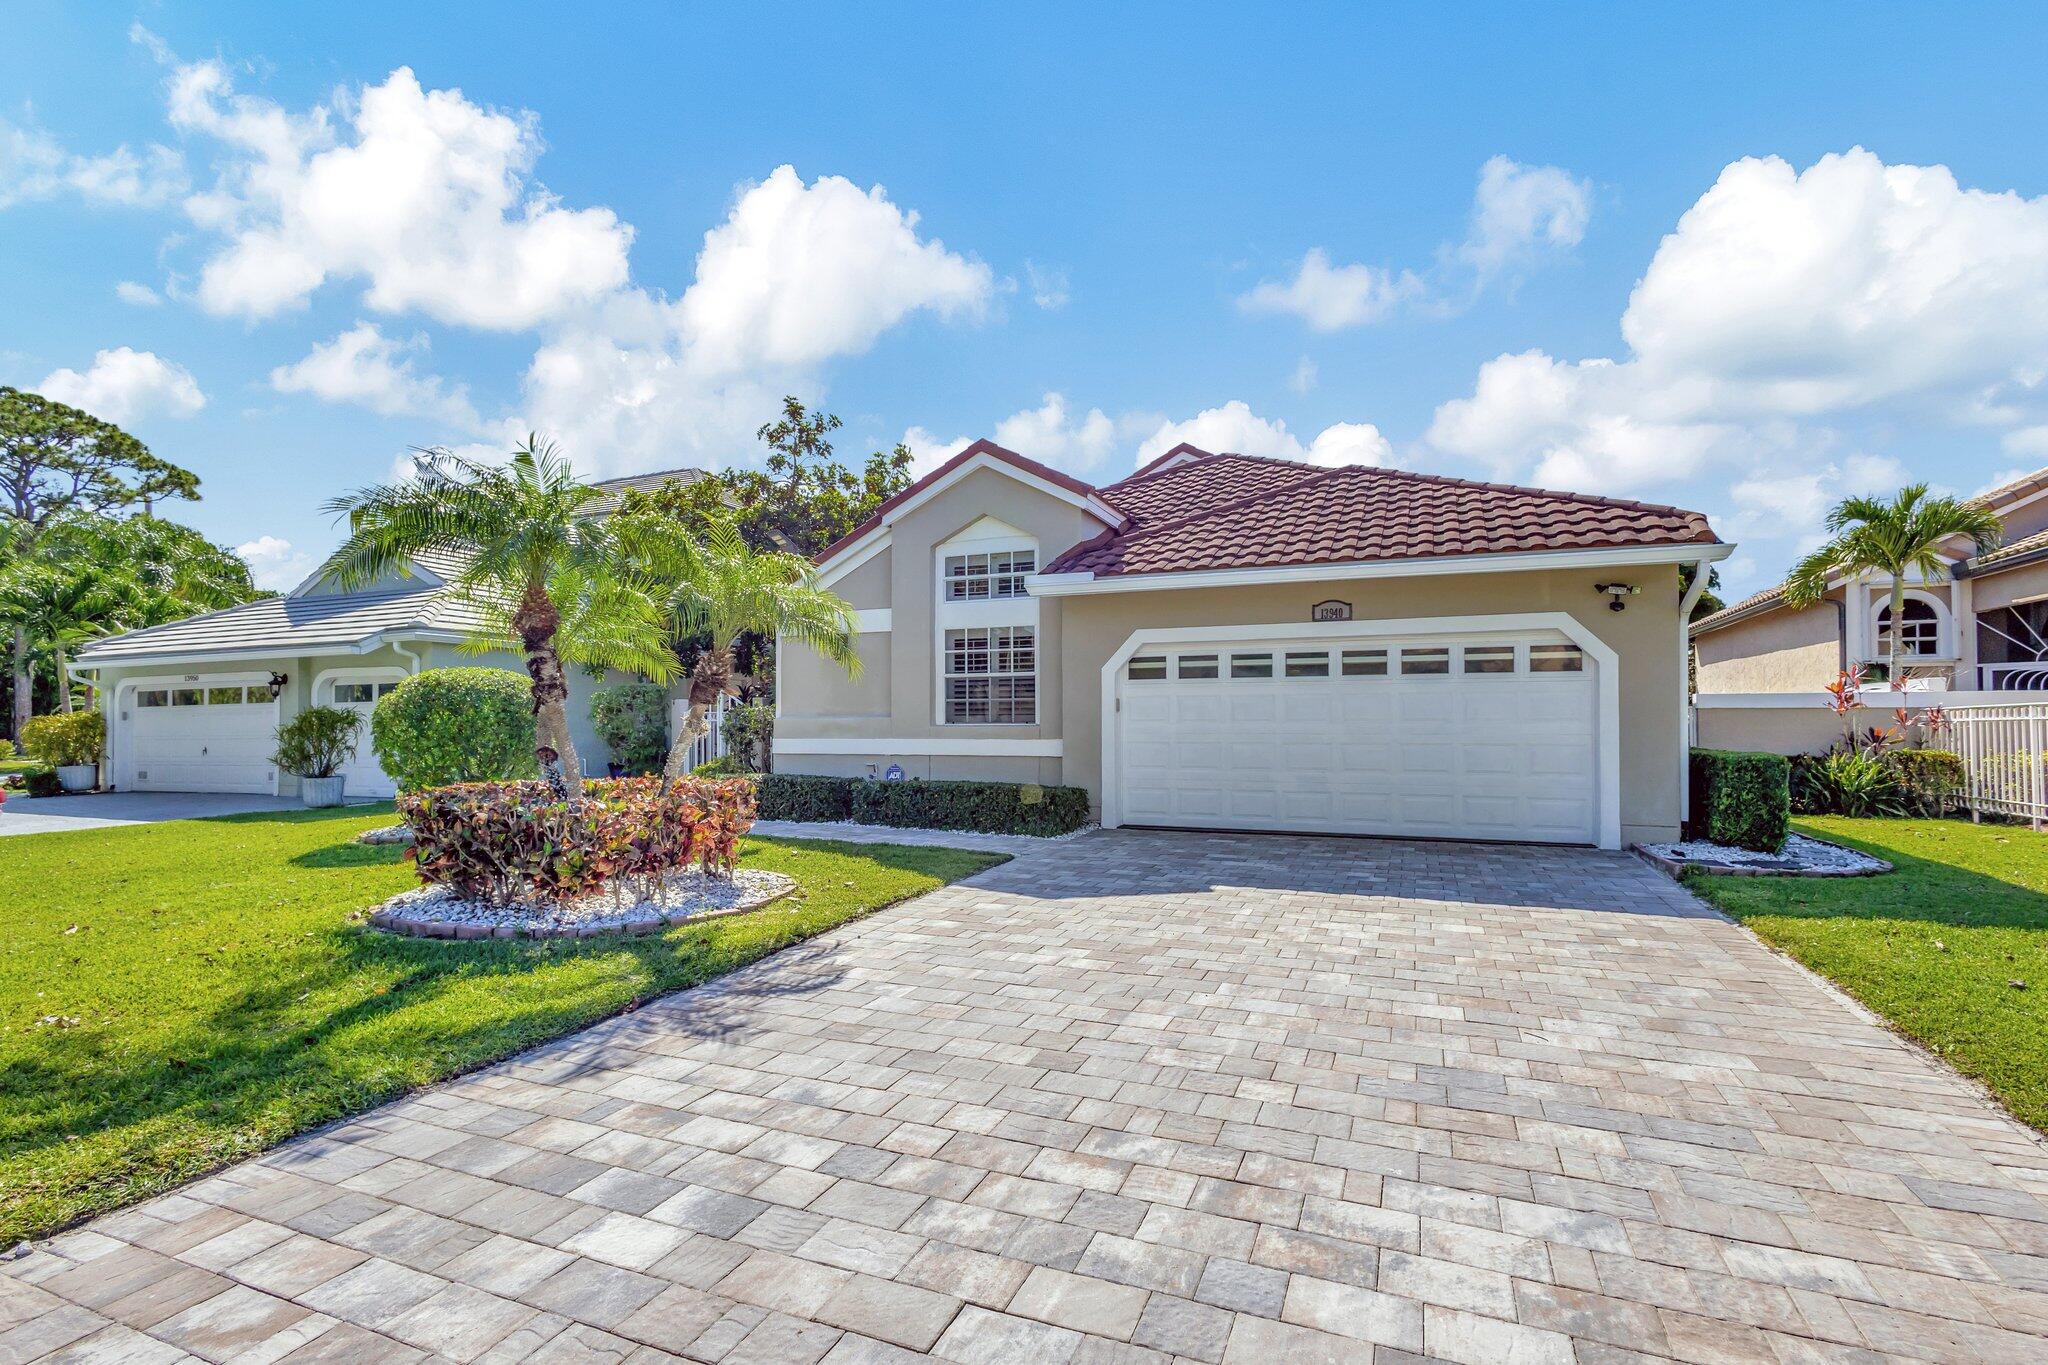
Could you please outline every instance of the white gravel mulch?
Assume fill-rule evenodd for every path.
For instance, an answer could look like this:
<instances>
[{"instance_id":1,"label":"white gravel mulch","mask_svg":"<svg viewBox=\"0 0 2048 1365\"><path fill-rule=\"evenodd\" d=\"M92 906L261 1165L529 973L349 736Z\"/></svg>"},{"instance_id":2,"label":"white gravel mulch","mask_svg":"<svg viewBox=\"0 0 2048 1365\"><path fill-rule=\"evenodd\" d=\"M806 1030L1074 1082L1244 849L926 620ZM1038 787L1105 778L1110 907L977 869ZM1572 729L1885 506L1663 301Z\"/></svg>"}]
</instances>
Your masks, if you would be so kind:
<instances>
[{"instance_id":1,"label":"white gravel mulch","mask_svg":"<svg viewBox=\"0 0 2048 1365\"><path fill-rule=\"evenodd\" d=\"M387 845L396 844L409 845L415 841L412 831L403 823L378 827L362 832L355 836L355 842L368 845Z\"/></svg>"},{"instance_id":2,"label":"white gravel mulch","mask_svg":"<svg viewBox=\"0 0 2048 1365\"><path fill-rule=\"evenodd\" d=\"M497 937L579 937L613 933L651 933L668 926L758 909L795 891L798 883L781 873L743 869L727 879L693 870L669 876L652 895L640 899L634 890L607 891L558 905L499 904L464 898L445 886L427 886L396 894L371 913L370 924L387 931L418 936L465 939Z\"/></svg>"},{"instance_id":3,"label":"white gravel mulch","mask_svg":"<svg viewBox=\"0 0 2048 1365\"><path fill-rule=\"evenodd\" d=\"M1640 846L1654 859L1665 863L1755 874L1823 876L1859 876L1891 871L1891 864L1862 852L1795 833L1789 835L1782 850L1775 854L1728 847L1701 840Z\"/></svg>"}]
</instances>

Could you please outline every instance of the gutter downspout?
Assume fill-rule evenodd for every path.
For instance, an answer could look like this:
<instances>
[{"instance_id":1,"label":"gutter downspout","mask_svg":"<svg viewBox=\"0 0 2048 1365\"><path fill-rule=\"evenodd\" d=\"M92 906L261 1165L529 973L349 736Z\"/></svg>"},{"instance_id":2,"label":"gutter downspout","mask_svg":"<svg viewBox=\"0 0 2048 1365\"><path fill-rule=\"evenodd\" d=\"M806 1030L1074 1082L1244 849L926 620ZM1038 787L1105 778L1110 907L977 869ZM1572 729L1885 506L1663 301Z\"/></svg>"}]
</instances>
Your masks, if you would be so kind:
<instances>
[{"instance_id":1,"label":"gutter downspout","mask_svg":"<svg viewBox=\"0 0 2048 1365\"><path fill-rule=\"evenodd\" d=\"M1703 558L1694 563L1694 576L1682 596L1678 614L1679 672L1685 705L1678 731L1678 779L1681 838L1684 824L1690 815L1689 754L1692 746L1691 719L1694 703L1690 682L1692 651L1690 640L1690 616L1708 582L1711 560Z\"/></svg>"},{"instance_id":2,"label":"gutter downspout","mask_svg":"<svg viewBox=\"0 0 2048 1365\"><path fill-rule=\"evenodd\" d=\"M1848 666L1848 655L1846 635L1847 612L1845 599L1827 599L1834 609L1837 621L1837 639L1838 673L1846 673Z\"/></svg>"},{"instance_id":3,"label":"gutter downspout","mask_svg":"<svg viewBox=\"0 0 2048 1365\"><path fill-rule=\"evenodd\" d=\"M392 651L408 661L408 675L417 675L421 670L422 658L398 639L394 639L389 642Z\"/></svg>"}]
</instances>

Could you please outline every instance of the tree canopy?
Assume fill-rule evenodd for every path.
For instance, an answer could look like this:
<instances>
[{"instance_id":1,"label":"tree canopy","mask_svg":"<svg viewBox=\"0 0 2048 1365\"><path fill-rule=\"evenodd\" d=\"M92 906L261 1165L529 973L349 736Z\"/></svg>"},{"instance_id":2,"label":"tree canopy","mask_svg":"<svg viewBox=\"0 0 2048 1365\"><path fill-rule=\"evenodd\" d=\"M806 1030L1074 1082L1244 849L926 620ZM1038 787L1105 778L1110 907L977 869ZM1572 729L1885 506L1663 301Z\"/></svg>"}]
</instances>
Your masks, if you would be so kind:
<instances>
[{"instance_id":1,"label":"tree canopy","mask_svg":"<svg viewBox=\"0 0 2048 1365\"><path fill-rule=\"evenodd\" d=\"M156 456L136 437L81 410L25 390L0 385L0 513L39 532L56 519L69 514L109 514L174 498L197 500L200 480L189 471Z\"/></svg>"}]
</instances>

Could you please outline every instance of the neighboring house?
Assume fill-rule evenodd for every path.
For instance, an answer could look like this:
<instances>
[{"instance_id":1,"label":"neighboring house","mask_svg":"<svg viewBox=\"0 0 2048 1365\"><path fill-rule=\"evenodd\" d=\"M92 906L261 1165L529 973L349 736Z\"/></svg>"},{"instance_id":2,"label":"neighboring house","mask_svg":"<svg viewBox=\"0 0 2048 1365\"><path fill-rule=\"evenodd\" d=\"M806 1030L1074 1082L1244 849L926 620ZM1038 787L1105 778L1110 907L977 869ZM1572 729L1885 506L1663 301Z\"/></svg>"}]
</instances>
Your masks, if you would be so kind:
<instances>
[{"instance_id":1,"label":"neighboring house","mask_svg":"<svg viewBox=\"0 0 2048 1365\"><path fill-rule=\"evenodd\" d=\"M1704 569L1730 552L1697 512L1369 467L1330 468L1177 447L1124 480L1097 488L984 440L916 482L818 558L823 580L859 611L860 678L786 642L779 655L775 759L778 771L1064 783L1089 789L1105 824L1328 832L1601 844L1675 838L1683 814L1686 649L1680 565Z\"/></svg>"},{"instance_id":2,"label":"neighboring house","mask_svg":"<svg viewBox=\"0 0 2048 1365\"><path fill-rule=\"evenodd\" d=\"M489 666L525 673L523 658L511 650L479 654L461 648L478 624L472 611L447 588L461 566L457 558L431 553L414 557L408 570L344 593L319 571L285 595L94 641L78 654L75 671L92 683L108 724L103 780L120 790L297 794L298 780L271 765L276 726L311 705L338 705L360 710L366 721L355 759L344 771L350 796L390 796L394 787L374 758L366 718L376 700L409 674L432 667ZM589 724L591 694L621 678L592 679L583 669L570 667L568 709L573 739L588 768L602 775L608 752ZM626 488L706 477L701 470L683 469L598 484L612 496L596 506L607 511Z\"/></svg>"},{"instance_id":3,"label":"neighboring house","mask_svg":"<svg viewBox=\"0 0 2048 1365\"><path fill-rule=\"evenodd\" d=\"M1907 668L1902 690L1886 676L1889 666L1890 584L1883 574L1833 582L1819 605L1799 610L1785 605L1782 586L1754 595L1693 624L1690 632L1696 660L1697 737L1702 745L1786 753L1819 752L1841 737L1843 723L1827 710L1826 686L1847 669L1862 671L1867 704L1885 709L1988 700L2025 700L2006 694L2048 692L2048 468L1980 495L2004 522L2005 539L1998 549L1974 556L1967 540L1952 544L1948 572L1932 583L1909 576L1904 607Z\"/></svg>"}]
</instances>

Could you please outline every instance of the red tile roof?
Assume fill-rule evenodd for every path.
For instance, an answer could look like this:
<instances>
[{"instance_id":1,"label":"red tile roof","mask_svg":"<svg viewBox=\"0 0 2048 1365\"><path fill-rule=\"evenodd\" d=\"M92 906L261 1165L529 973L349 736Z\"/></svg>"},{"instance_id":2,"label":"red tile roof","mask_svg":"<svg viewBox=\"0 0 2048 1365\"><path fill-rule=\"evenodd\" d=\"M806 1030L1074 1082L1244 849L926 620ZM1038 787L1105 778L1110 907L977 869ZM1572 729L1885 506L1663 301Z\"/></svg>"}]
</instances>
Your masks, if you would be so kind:
<instances>
[{"instance_id":1,"label":"red tile roof","mask_svg":"<svg viewBox=\"0 0 2048 1365\"><path fill-rule=\"evenodd\" d=\"M1076 546L1047 565L1044 572L1113 575L1272 567L1525 551L1718 542L1703 515L1670 507L1362 466L1322 469L1290 462L1222 455L1136 478L1101 490L1105 498L1133 514L1135 525ZM1200 486L1207 475L1240 495L1220 502L1204 496Z\"/></svg>"}]
</instances>

